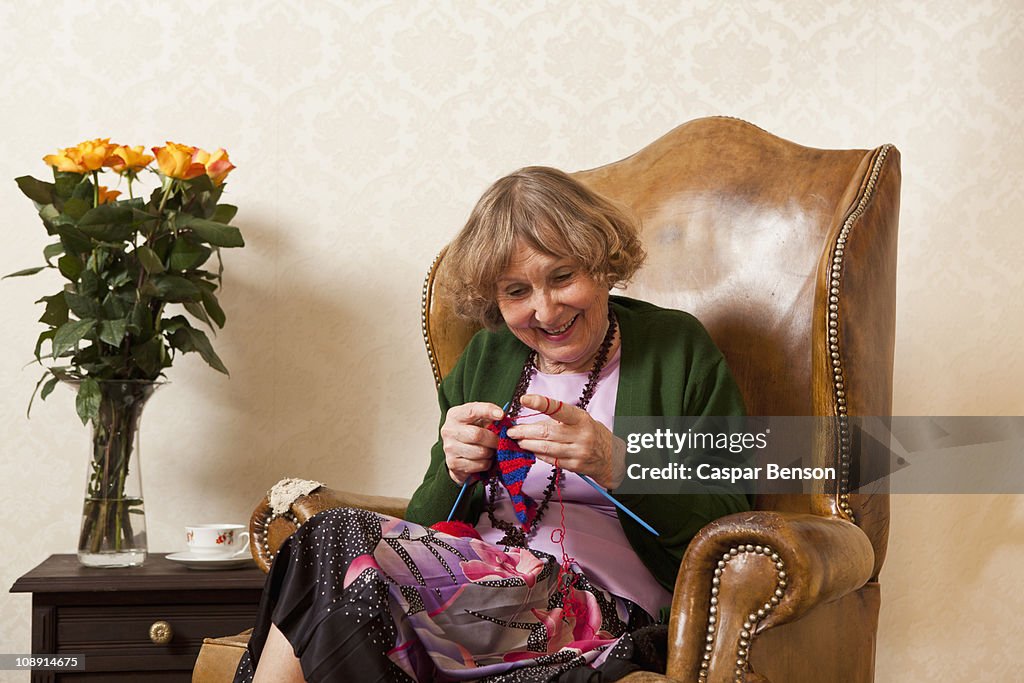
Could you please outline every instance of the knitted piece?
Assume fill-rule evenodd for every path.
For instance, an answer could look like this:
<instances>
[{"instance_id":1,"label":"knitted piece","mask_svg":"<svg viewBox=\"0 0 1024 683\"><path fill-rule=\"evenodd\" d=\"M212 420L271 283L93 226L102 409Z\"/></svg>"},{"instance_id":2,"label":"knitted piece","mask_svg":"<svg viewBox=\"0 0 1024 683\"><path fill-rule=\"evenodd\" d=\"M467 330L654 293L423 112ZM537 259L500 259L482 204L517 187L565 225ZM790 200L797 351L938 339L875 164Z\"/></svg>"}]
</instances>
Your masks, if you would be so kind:
<instances>
[{"instance_id":1,"label":"knitted piece","mask_svg":"<svg viewBox=\"0 0 1024 683\"><path fill-rule=\"evenodd\" d=\"M470 537L482 540L480 535L475 528L466 522L456 521L441 521L430 526L430 528L442 533L458 537Z\"/></svg>"},{"instance_id":2,"label":"knitted piece","mask_svg":"<svg viewBox=\"0 0 1024 683\"><path fill-rule=\"evenodd\" d=\"M497 463L499 479L509 493L517 519L524 531L528 531L537 506L533 499L522 492L522 486L530 469L537 459L533 453L520 448L517 442L507 436L507 430L515 424L507 414L502 419L491 424L487 428L498 436Z\"/></svg>"}]
</instances>

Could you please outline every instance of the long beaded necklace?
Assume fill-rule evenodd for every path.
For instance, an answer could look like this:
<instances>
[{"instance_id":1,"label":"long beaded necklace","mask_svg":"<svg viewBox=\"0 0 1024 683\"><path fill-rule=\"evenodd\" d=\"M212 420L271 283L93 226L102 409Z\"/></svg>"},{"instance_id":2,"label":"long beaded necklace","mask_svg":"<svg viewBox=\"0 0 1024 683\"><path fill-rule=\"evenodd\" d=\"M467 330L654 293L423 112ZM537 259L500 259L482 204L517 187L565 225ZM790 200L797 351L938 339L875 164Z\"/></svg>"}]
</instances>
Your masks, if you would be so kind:
<instances>
[{"instance_id":1,"label":"long beaded necklace","mask_svg":"<svg viewBox=\"0 0 1024 683\"><path fill-rule=\"evenodd\" d=\"M500 482L498 476L493 476L487 481L488 492L485 508L492 526L505 532L505 536L498 541L498 545L527 547L527 540L535 534L556 490L564 478L563 470L556 465L549 477L541 502L532 518L527 522L525 530L495 516L496 504ZM593 396L601 373L607 361L617 327L617 320L613 310L609 306L607 332L599 348L581 395L575 405L585 411ZM525 393L537 371L537 352L531 350L518 381L506 415L513 421L517 418L522 407L520 400Z\"/></svg>"}]
</instances>

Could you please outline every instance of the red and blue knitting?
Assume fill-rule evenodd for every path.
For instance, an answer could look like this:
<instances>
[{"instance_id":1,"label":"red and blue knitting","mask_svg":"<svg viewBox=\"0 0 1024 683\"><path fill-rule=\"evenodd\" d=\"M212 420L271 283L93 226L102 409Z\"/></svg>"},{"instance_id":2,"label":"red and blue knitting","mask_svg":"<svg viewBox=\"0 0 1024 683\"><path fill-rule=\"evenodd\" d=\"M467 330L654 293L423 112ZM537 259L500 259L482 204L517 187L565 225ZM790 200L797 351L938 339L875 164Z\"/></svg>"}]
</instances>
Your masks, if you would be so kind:
<instances>
[{"instance_id":1,"label":"red and blue knitting","mask_svg":"<svg viewBox=\"0 0 1024 683\"><path fill-rule=\"evenodd\" d=\"M508 492L518 521L524 531L528 531L536 512L537 505L533 499L522 492L524 482L530 469L536 461L534 453L522 449L516 441L507 436L507 430L516 424L506 414L502 419L491 424L486 428L498 436L497 465L499 479Z\"/></svg>"}]
</instances>

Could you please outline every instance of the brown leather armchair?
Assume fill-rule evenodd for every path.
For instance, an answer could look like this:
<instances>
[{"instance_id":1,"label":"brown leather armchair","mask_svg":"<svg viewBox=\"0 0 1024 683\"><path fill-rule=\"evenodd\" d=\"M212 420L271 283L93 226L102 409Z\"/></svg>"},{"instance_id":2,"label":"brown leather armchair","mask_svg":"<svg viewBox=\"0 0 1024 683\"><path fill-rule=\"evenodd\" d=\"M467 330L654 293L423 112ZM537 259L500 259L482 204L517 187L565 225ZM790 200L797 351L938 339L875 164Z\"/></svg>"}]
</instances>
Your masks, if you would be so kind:
<instances>
[{"instance_id":1,"label":"brown leather armchair","mask_svg":"<svg viewBox=\"0 0 1024 683\"><path fill-rule=\"evenodd\" d=\"M841 476L837 487L808 495L758 495L754 512L721 518L705 527L691 543L678 573L669 628L669 660L666 674L632 674L629 681L802 681L872 681L879 600L878 577L886 552L889 513L888 496L851 494L850 473L856 471L862 447L856 416L890 416L895 322L895 278L900 179L899 152L890 144L871 150L821 150L796 145L734 118L706 118L683 124L634 155L613 164L574 174L592 188L630 207L641 220L650 260L627 291L631 296L690 311L702 321L729 361L752 415L810 415L831 417L836 428L819 433L813 446L814 465L835 467ZM402 515L406 501L342 494L323 488L297 500L286 515L273 516L265 499L251 522L254 556L265 569L284 538L313 513L332 506L351 505ZM423 333L436 382L450 370L475 329L454 316L435 292L446 274L443 251L429 271L423 293Z\"/></svg>"}]
</instances>

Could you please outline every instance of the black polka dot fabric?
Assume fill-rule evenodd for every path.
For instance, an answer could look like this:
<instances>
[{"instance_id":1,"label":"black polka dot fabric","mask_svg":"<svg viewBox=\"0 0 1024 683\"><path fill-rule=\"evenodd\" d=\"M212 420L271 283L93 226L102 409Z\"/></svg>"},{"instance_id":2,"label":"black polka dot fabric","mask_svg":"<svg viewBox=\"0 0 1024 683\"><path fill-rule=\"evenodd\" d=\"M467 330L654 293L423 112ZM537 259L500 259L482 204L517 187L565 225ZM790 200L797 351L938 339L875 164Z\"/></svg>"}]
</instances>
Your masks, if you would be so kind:
<instances>
[{"instance_id":1,"label":"black polka dot fabric","mask_svg":"<svg viewBox=\"0 0 1024 683\"><path fill-rule=\"evenodd\" d=\"M454 537L407 522L358 509L345 508L326 511L311 518L282 545L268 576L257 624L235 676L235 682L251 682L272 622L291 643L307 681L433 681L437 680L550 681L578 669L599 675L611 659L626 660L635 649L624 635L629 629L650 625L652 618L631 602L609 594L579 575L569 598L558 590L558 564L552 556L519 548L500 548L475 539Z\"/></svg>"}]
</instances>

